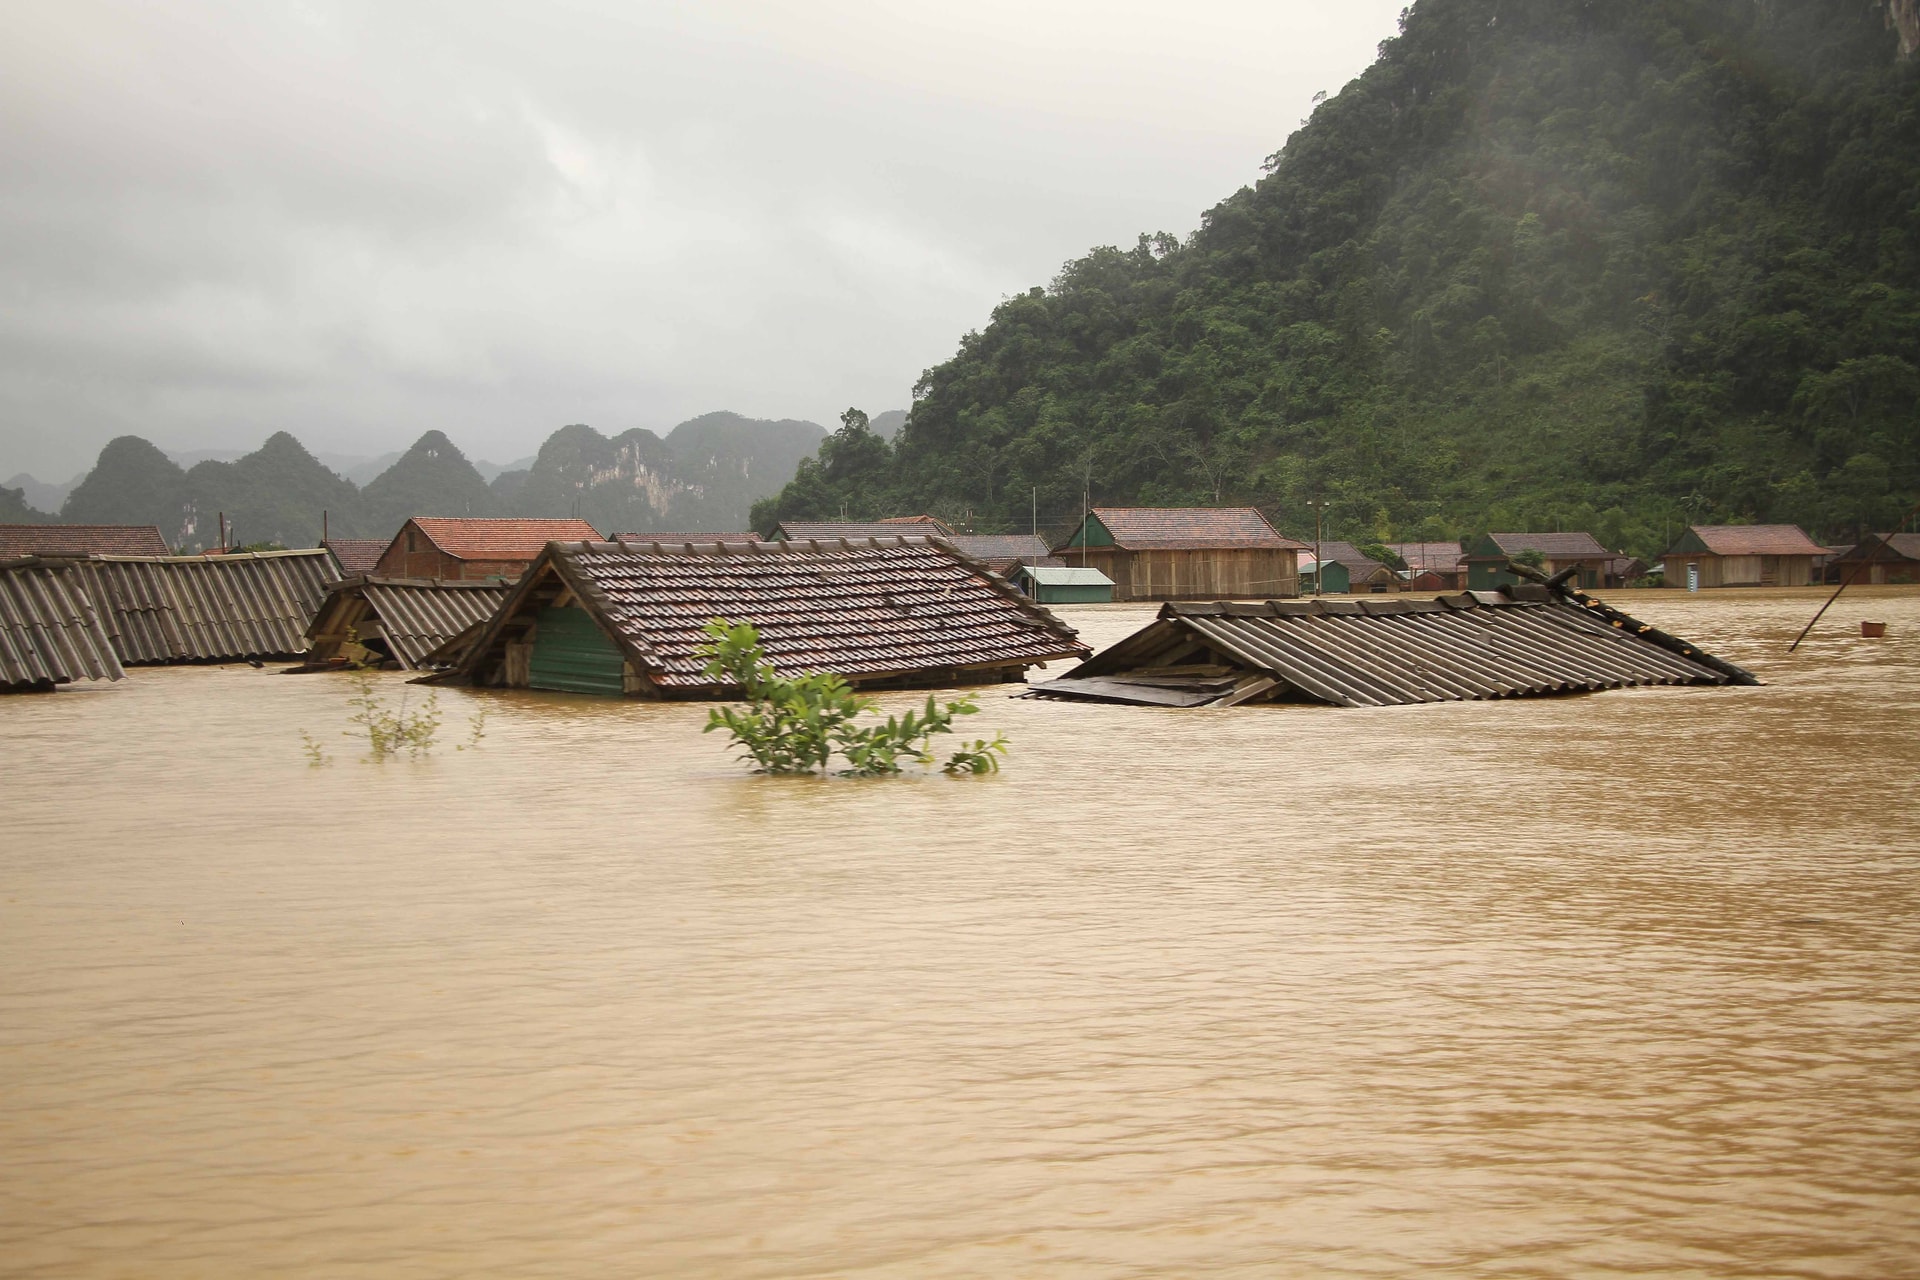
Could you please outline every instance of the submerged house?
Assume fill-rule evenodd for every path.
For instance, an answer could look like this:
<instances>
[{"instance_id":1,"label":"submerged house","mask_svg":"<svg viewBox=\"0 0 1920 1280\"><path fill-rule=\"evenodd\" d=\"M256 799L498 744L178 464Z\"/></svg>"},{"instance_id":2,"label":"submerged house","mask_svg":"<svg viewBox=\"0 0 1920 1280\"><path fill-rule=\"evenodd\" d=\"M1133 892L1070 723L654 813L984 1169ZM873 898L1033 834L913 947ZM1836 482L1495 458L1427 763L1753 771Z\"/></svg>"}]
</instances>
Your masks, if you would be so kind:
<instances>
[{"instance_id":1,"label":"submerged house","mask_svg":"<svg viewBox=\"0 0 1920 1280\"><path fill-rule=\"evenodd\" d=\"M1010 579L1025 594L1042 604L1107 603L1112 601L1114 584L1101 570L1058 564L1020 564Z\"/></svg>"},{"instance_id":2,"label":"submerged house","mask_svg":"<svg viewBox=\"0 0 1920 1280\"><path fill-rule=\"evenodd\" d=\"M48 691L76 680L119 680L125 675L106 628L88 593L86 582L75 561L32 557L0 562L0 692Z\"/></svg>"},{"instance_id":3,"label":"submerged house","mask_svg":"<svg viewBox=\"0 0 1920 1280\"><path fill-rule=\"evenodd\" d=\"M335 582L307 630L309 664L317 666L347 659L385 661L406 670L418 670L435 664L429 659L456 637L490 618L509 592L509 584L497 580L457 581L426 579L387 579L363 575Z\"/></svg>"},{"instance_id":4,"label":"submerged house","mask_svg":"<svg viewBox=\"0 0 1920 1280\"><path fill-rule=\"evenodd\" d=\"M169 556L172 551L157 527L149 525L46 524L40 525L0 524L0 561L30 556L55 557L82 557L96 555Z\"/></svg>"},{"instance_id":5,"label":"submerged house","mask_svg":"<svg viewBox=\"0 0 1920 1280\"><path fill-rule=\"evenodd\" d=\"M1299 594L1298 557L1304 545L1282 535L1253 507L1202 508L1095 507L1056 553L1068 566L1096 568L1112 579L1115 600L1190 600L1267 598Z\"/></svg>"},{"instance_id":6,"label":"submerged house","mask_svg":"<svg viewBox=\"0 0 1920 1280\"><path fill-rule=\"evenodd\" d=\"M1065 562L1053 556L1044 540L1036 535L1010 534L979 535L971 534L953 534L948 539L961 553L985 564L995 572L1011 580L1020 566L1061 565Z\"/></svg>"},{"instance_id":7,"label":"submerged house","mask_svg":"<svg viewBox=\"0 0 1920 1280\"><path fill-rule=\"evenodd\" d=\"M1804 586L1812 584L1814 560L1828 552L1796 525L1739 525L1731 526L1691 526L1664 555L1666 587Z\"/></svg>"},{"instance_id":8,"label":"submerged house","mask_svg":"<svg viewBox=\"0 0 1920 1280\"><path fill-rule=\"evenodd\" d=\"M1307 589L1330 594L1369 594L1389 592L1399 589L1402 580L1388 565L1367 556L1350 542L1322 540L1318 548L1320 560L1309 560L1310 583Z\"/></svg>"},{"instance_id":9,"label":"submerged house","mask_svg":"<svg viewBox=\"0 0 1920 1280\"><path fill-rule=\"evenodd\" d=\"M470 580L517 578L551 540L597 540L600 534L583 519L469 518L415 517L407 521L371 570L377 577Z\"/></svg>"},{"instance_id":10,"label":"submerged house","mask_svg":"<svg viewBox=\"0 0 1920 1280\"><path fill-rule=\"evenodd\" d=\"M1587 597L1532 583L1499 592L1471 592L1437 599L1167 604L1157 621L1058 678L1032 687L1029 696L1180 707L1299 702L1361 707L1573 693L1640 685L1758 684L1750 674Z\"/></svg>"},{"instance_id":11,"label":"submerged house","mask_svg":"<svg viewBox=\"0 0 1920 1280\"><path fill-rule=\"evenodd\" d=\"M205 556L153 557L97 556L75 562L122 663L129 665L206 662L295 657L306 649L306 631L339 570L330 552L316 549L269 552L232 552Z\"/></svg>"},{"instance_id":12,"label":"submerged house","mask_svg":"<svg viewBox=\"0 0 1920 1280\"><path fill-rule=\"evenodd\" d=\"M865 539L875 537L894 537L910 534L951 537L954 531L943 521L930 514L905 517L893 517L871 521L781 521L773 530L772 541L806 541L812 539Z\"/></svg>"},{"instance_id":13,"label":"submerged house","mask_svg":"<svg viewBox=\"0 0 1920 1280\"><path fill-rule=\"evenodd\" d=\"M1920 533L1882 533L1868 535L1857 544L1834 557L1831 563L1837 574L1836 581L1867 585L1920 583Z\"/></svg>"},{"instance_id":14,"label":"submerged house","mask_svg":"<svg viewBox=\"0 0 1920 1280\"><path fill-rule=\"evenodd\" d=\"M1464 552L1459 542L1401 542L1384 544L1385 548L1399 558L1405 566L1401 576L1408 590L1425 591L1457 591L1466 587Z\"/></svg>"},{"instance_id":15,"label":"submerged house","mask_svg":"<svg viewBox=\"0 0 1920 1280\"><path fill-rule=\"evenodd\" d=\"M1508 563L1531 552L1540 556L1540 571L1550 577L1572 569L1571 583L1580 588L1599 588L1608 585L1607 577L1618 554L1608 550L1589 532L1557 532L1553 533L1489 533L1469 544L1464 556L1468 590L1493 590L1516 584L1519 580L1511 571Z\"/></svg>"},{"instance_id":16,"label":"submerged house","mask_svg":"<svg viewBox=\"0 0 1920 1280\"><path fill-rule=\"evenodd\" d=\"M1071 628L941 539L908 535L880 539L723 543L555 542L547 547L439 682L659 698L713 698L738 692L704 674L704 625L715 617L756 626L770 661L783 673L832 672L863 688L926 687L1018 680L1029 667L1089 653Z\"/></svg>"}]
</instances>

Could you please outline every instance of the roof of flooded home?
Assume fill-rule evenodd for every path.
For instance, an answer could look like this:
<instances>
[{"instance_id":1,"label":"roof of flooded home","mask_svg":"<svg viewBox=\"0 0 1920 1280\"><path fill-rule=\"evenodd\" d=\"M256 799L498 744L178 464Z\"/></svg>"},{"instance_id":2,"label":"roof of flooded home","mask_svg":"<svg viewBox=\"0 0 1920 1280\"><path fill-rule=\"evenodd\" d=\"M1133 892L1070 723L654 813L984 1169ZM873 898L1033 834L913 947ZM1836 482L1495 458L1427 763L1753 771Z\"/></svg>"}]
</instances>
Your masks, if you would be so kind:
<instances>
[{"instance_id":1,"label":"roof of flooded home","mask_svg":"<svg viewBox=\"0 0 1920 1280\"><path fill-rule=\"evenodd\" d=\"M736 542L759 541L759 535L750 531L744 532L675 532L625 532L609 535L612 541L660 542L671 543L704 542Z\"/></svg>"},{"instance_id":2,"label":"roof of flooded home","mask_svg":"<svg viewBox=\"0 0 1920 1280\"><path fill-rule=\"evenodd\" d=\"M103 621L91 602L84 579L73 561L47 561L31 558L0 564L0 690L43 687L79 679L118 680L125 675Z\"/></svg>"},{"instance_id":3,"label":"roof of flooded home","mask_svg":"<svg viewBox=\"0 0 1920 1280\"><path fill-rule=\"evenodd\" d=\"M294 656L306 650L305 632L330 584L341 576L329 551L317 548L274 552L232 552L220 555L171 557L97 557L76 561L123 664L145 664Z\"/></svg>"},{"instance_id":4,"label":"roof of flooded home","mask_svg":"<svg viewBox=\"0 0 1920 1280\"><path fill-rule=\"evenodd\" d=\"M1069 566L1057 564L1023 565L1021 572L1038 584L1053 586L1114 586L1112 580L1101 570L1089 567Z\"/></svg>"},{"instance_id":5,"label":"roof of flooded home","mask_svg":"<svg viewBox=\"0 0 1920 1280\"><path fill-rule=\"evenodd\" d=\"M410 522L429 538L436 549L461 560L533 560L549 542L599 538L598 530L584 520L571 518L472 518L414 517Z\"/></svg>"},{"instance_id":6,"label":"roof of flooded home","mask_svg":"<svg viewBox=\"0 0 1920 1280\"><path fill-rule=\"evenodd\" d=\"M1245 702L1300 701L1362 707L1574 693L1641 685L1758 684L1754 676L1587 597L1568 597L1530 583L1502 592L1476 591L1430 600L1168 604L1153 623L1055 680L1032 687L1031 695L1172 706L1235 705Z\"/></svg>"},{"instance_id":7,"label":"roof of flooded home","mask_svg":"<svg viewBox=\"0 0 1920 1280\"><path fill-rule=\"evenodd\" d=\"M151 525L46 524L42 525L0 524L0 559L35 556L134 555L166 556L172 552L157 526Z\"/></svg>"},{"instance_id":8,"label":"roof of flooded home","mask_svg":"<svg viewBox=\"0 0 1920 1280\"><path fill-rule=\"evenodd\" d=\"M776 528L776 536L782 540L866 539L874 537L895 537L911 533L946 536L951 533L950 527L936 517L923 515L908 517L896 517L870 521L782 521Z\"/></svg>"},{"instance_id":9,"label":"roof of flooded home","mask_svg":"<svg viewBox=\"0 0 1920 1280\"><path fill-rule=\"evenodd\" d=\"M1617 554L1609 550L1589 532L1563 532L1541 533L1508 532L1486 534L1498 555L1513 556L1534 551L1549 559L1575 559L1612 558Z\"/></svg>"},{"instance_id":10,"label":"roof of flooded home","mask_svg":"<svg viewBox=\"0 0 1920 1280\"><path fill-rule=\"evenodd\" d=\"M1710 554L1728 556L1769 555L1825 555L1825 548L1814 541L1796 524L1762 525L1691 526L1667 554L1705 551Z\"/></svg>"},{"instance_id":11,"label":"roof of flooded home","mask_svg":"<svg viewBox=\"0 0 1920 1280\"><path fill-rule=\"evenodd\" d=\"M1402 542L1383 544L1387 550L1400 557L1409 571L1416 573L1431 570L1443 573L1458 572L1466 554L1458 542Z\"/></svg>"},{"instance_id":12,"label":"roof of flooded home","mask_svg":"<svg viewBox=\"0 0 1920 1280\"><path fill-rule=\"evenodd\" d=\"M335 539L324 540L322 545L333 554L343 574L352 576L369 573L375 568L384 553L391 543L391 539Z\"/></svg>"},{"instance_id":13,"label":"roof of flooded home","mask_svg":"<svg viewBox=\"0 0 1920 1280\"><path fill-rule=\"evenodd\" d=\"M413 670L427 666L429 655L463 632L490 618L510 591L511 583L497 580L444 580L359 576L335 583L307 628L312 663L327 662L337 654L351 627L359 640L379 640L403 668Z\"/></svg>"},{"instance_id":14,"label":"roof of flooded home","mask_svg":"<svg viewBox=\"0 0 1920 1280\"><path fill-rule=\"evenodd\" d=\"M1303 544L1281 535L1255 507L1198 508L1110 507L1093 507L1091 514L1110 534L1115 545L1124 550L1189 550L1265 548L1299 550Z\"/></svg>"},{"instance_id":15,"label":"roof of flooded home","mask_svg":"<svg viewBox=\"0 0 1920 1280\"><path fill-rule=\"evenodd\" d=\"M1010 567L1015 563L1026 561L1038 562L1049 557L1051 553L1045 540L1036 535L1008 534L955 534L948 539L959 551L976 559Z\"/></svg>"},{"instance_id":16,"label":"roof of flooded home","mask_svg":"<svg viewBox=\"0 0 1920 1280\"><path fill-rule=\"evenodd\" d=\"M726 688L704 673L705 625L713 618L755 626L768 657L781 673L832 672L856 681L919 673L1028 665L1089 654L1071 627L938 537L898 535L857 544L821 540L724 544L555 543L543 554L463 657L454 675L470 675L486 662L509 618L554 589L554 574L623 649L634 670L665 692L721 692Z\"/></svg>"}]
</instances>

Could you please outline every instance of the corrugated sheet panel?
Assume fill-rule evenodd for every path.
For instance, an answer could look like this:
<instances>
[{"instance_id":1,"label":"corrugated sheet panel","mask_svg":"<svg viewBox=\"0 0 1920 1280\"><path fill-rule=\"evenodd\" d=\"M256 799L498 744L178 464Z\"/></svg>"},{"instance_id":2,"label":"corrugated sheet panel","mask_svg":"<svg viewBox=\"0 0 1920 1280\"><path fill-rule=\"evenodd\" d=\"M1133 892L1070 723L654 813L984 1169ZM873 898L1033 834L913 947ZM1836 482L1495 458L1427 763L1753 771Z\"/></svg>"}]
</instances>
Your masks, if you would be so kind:
<instances>
[{"instance_id":1,"label":"corrugated sheet panel","mask_svg":"<svg viewBox=\"0 0 1920 1280\"><path fill-rule=\"evenodd\" d=\"M94 601L102 609L120 659L128 665L295 656L306 649L306 631L338 570L330 552L315 550L186 557L97 557L80 563Z\"/></svg>"},{"instance_id":2,"label":"corrugated sheet panel","mask_svg":"<svg viewBox=\"0 0 1920 1280\"><path fill-rule=\"evenodd\" d=\"M371 579L360 588L381 624L390 651L410 670L426 665L426 656L460 633L491 616L511 590L503 584L404 583Z\"/></svg>"},{"instance_id":3,"label":"corrugated sheet panel","mask_svg":"<svg viewBox=\"0 0 1920 1280\"><path fill-rule=\"evenodd\" d=\"M23 562L0 566L0 689L19 689L83 679L119 680L124 674L108 634L90 600L83 577L71 564Z\"/></svg>"},{"instance_id":4,"label":"corrugated sheet panel","mask_svg":"<svg viewBox=\"0 0 1920 1280\"><path fill-rule=\"evenodd\" d=\"M1168 680L1155 678L1156 662L1172 661L1197 672L1192 642L1241 672L1265 673L1279 683L1274 693L1351 708L1578 692L1642 685L1752 683L1752 677L1677 642L1666 648L1610 610L1546 600L1521 600L1474 592L1437 601L1168 605L1157 622L1053 682L1034 687L1037 695L1163 702ZM1125 696L1128 679L1154 685L1155 697L1135 699ZM1216 675L1202 671L1186 683Z\"/></svg>"},{"instance_id":5,"label":"corrugated sheet panel","mask_svg":"<svg viewBox=\"0 0 1920 1280\"><path fill-rule=\"evenodd\" d=\"M624 655L586 612L578 608L549 608L539 612L537 633L531 657L529 688L618 696L623 693Z\"/></svg>"}]
</instances>

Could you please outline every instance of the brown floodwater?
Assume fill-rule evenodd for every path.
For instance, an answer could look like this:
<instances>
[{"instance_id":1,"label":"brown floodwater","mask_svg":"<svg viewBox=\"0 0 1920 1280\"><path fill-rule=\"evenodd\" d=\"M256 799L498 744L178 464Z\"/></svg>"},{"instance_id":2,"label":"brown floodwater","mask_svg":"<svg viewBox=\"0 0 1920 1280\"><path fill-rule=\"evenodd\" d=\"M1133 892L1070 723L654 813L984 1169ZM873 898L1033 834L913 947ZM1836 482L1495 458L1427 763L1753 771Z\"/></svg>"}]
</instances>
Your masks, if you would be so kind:
<instances>
[{"instance_id":1,"label":"brown floodwater","mask_svg":"<svg viewBox=\"0 0 1920 1280\"><path fill-rule=\"evenodd\" d=\"M1850 591L1799 655L1783 652L1819 592L1616 593L1629 610L1753 668L1766 688L1625 691L1573 698L1367 710L1285 707L1184 711L1013 701L990 689L974 723L1012 738L1006 771L991 779L783 780L746 776L697 707L445 690L448 744L477 706L491 711L480 749L371 766L342 737L344 680L235 667L138 670L124 683L0 701L0 1273L10 1277L1537 1276L1888 1277L1920 1275L1920 592ZM1095 644L1130 632L1151 608L1064 610ZM339 742L329 767L305 763L301 730ZM1884 641L1859 637L1863 617L1892 623Z\"/></svg>"}]
</instances>

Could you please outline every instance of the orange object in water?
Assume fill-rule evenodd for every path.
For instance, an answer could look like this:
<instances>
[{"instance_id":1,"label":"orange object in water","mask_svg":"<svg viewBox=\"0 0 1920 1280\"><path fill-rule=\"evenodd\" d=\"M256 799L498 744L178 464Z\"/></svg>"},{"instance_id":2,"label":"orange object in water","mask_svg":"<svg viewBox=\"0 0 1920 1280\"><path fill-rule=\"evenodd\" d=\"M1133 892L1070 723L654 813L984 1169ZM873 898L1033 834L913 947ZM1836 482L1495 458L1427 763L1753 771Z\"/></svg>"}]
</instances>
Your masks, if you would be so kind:
<instances>
[{"instance_id":1,"label":"orange object in water","mask_svg":"<svg viewBox=\"0 0 1920 1280\"><path fill-rule=\"evenodd\" d=\"M1861 621L1861 633L1864 638L1882 638L1886 635L1887 624L1883 621Z\"/></svg>"}]
</instances>

